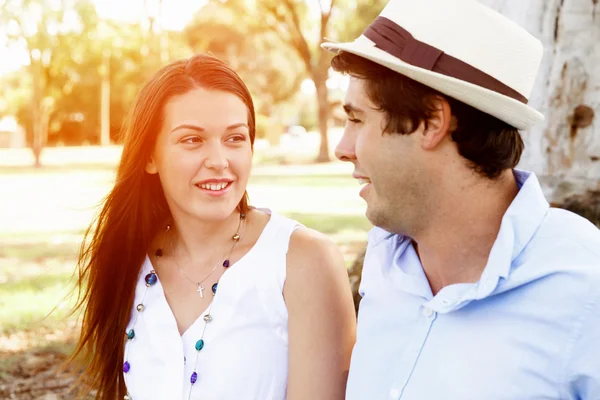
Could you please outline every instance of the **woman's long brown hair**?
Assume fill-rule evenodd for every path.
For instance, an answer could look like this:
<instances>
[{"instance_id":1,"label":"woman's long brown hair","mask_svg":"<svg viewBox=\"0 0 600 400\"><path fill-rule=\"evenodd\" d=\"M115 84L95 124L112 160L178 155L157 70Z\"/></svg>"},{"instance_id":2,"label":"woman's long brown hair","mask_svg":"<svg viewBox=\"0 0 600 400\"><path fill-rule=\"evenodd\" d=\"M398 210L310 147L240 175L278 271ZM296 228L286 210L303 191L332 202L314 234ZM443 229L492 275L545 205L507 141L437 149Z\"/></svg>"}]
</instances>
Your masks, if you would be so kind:
<instances>
[{"instance_id":1,"label":"woman's long brown hair","mask_svg":"<svg viewBox=\"0 0 600 400\"><path fill-rule=\"evenodd\" d=\"M77 387L79 393L97 389L97 399L104 400L122 399L126 392L122 369L124 355L125 331L129 320L135 293L136 282L149 245L158 231L159 225L170 214L158 176L147 174L145 168L153 150L158 133L162 125L164 104L171 98L197 88L229 92L239 97L247 105L251 144L255 142L255 115L253 102L249 90L237 74L220 60L208 55L199 55L173 63L159 70L138 94L123 133L124 137L122 156L118 167L115 185L106 198L98 216L85 233L77 268L78 297L74 312L81 311L83 316L80 336L71 360L85 359L85 366ZM238 206L245 213L249 205L246 192Z\"/></svg>"}]
</instances>

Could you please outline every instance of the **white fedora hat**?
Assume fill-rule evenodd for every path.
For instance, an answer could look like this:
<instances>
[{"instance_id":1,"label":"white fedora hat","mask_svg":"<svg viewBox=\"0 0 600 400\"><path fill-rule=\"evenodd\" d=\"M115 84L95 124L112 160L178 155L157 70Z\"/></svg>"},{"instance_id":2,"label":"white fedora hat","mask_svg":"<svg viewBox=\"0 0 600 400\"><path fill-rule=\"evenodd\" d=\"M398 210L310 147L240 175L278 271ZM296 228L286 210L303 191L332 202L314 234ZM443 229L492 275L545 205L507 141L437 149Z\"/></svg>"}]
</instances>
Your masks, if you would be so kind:
<instances>
[{"instance_id":1,"label":"white fedora hat","mask_svg":"<svg viewBox=\"0 0 600 400\"><path fill-rule=\"evenodd\" d=\"M514 22L474 0L391 0L378 17L355 41L347 43L324 42L321 47L336 53L342 51L349 52L375 62L508 123L518 129L526 129L544 120L544 116L527 104L541 61L543 50L541 42Z\"/></svg>"}]
</instances>

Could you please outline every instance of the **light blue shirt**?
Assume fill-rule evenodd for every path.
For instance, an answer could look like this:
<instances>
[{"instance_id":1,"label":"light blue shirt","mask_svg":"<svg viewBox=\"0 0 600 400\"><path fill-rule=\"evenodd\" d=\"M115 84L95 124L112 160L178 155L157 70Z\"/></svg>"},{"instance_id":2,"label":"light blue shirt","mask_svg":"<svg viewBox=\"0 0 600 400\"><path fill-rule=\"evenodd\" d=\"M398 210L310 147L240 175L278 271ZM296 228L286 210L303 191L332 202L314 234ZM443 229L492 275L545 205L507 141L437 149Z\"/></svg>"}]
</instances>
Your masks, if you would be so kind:
<instances>
[{"instance_id":1,"label":"light blue shirt","mask_svg":"<svg viewBox=\"0 0 600 400\"><path fill-rule=\"evenodd\" d=\"M600 399L600 231L588 221L570 212L549 207L535 174L521 171L514 171L520 190L502 219L501 227L480 280L476 283L449 285L433 296L419 259L410 239L375 228L370 232L360 291L363 297L359 311L357 341L353 352L347 390L347 400L374 400L391 399L414 400L485 400Z\"/></svg>"}]
</instances>

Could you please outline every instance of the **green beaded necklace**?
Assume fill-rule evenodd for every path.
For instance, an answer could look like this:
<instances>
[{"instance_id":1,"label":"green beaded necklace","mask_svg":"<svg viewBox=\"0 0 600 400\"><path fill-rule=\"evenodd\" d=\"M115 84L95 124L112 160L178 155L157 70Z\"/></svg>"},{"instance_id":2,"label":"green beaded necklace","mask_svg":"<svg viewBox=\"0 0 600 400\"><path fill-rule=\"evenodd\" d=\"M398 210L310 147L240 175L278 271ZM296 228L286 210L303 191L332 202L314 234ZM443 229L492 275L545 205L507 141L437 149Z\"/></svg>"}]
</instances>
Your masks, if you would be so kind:
<instances>
[{"instance_id":1,"label":"green beaded necklace","mask_svg":"<svg viewBox=\"0 0 600 400\"><path fill-rule=\"evenodd\" d=\"M133 323L131 329L125 333L127 340L125 347L125 360L123 364L123 373L126 374L131 370L131 364L127 360L129 351L136 334L134 330L139 314L145 310L144 302L148 289L153 286L158 282L158 277L155 271L151 270L149 274L144 277L146 288L142 297L142 301L136 306L137 313L135 314ZM188 400L191 396L193 385L198 381L197 366L200 351L205 347L204 337L207 326L213 319L211 312L214 301L213 299L209 305L203 318L204 325L200 339L195 343L196 355L193 372L190 377L190 388ZM233 251L241 239L244 230L240 233L240 228L245 228L245 213L240 213L240 217L236 233L232 237L233 243L227 256L221 265L226 271L230 266L230 258ZM203 297L203 288L201 284L205 280L213 273L216 268L205 278L199 282L194 281L188 278L178 266L178 268L184 277L196 285L201 297ZM218 281L211 286L213 298L217 293ZM155 253L157 259L163 256L163 250L159 247ZM124 400L133 400L131 395L128 393L124 396ZM167 224L164 230L168 233L171 229L171 225Z\"/></svg>"}]
</instances>

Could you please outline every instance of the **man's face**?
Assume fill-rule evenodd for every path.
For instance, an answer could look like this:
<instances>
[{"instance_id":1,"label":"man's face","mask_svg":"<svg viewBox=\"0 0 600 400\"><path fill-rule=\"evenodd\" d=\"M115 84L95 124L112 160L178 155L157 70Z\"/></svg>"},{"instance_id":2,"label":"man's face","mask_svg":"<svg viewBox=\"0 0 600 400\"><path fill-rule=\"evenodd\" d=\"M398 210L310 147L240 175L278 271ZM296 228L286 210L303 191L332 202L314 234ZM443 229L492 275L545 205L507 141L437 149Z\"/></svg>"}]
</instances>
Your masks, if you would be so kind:
<instances>
[{"instance_id":1,"label":"man's face","mask_svg":"<svg viewBox=\"0 0 600 400\"><path fill-rule=\"evenodd\" d=\"M410 235L418 225L418 219L426 204L425 190L427 186L426 171L418 134L422 127L410 134L404 135L392 132L384 133L387 122L386 114L378 110L368 97L365 88L366 81L358 78L351 78L344 105L348 120L342 137L335 150L336 157L343 161L353 162L355 168L353 175L363 185L359 195L367 202L366 215L373 225L381 227L392 232Z\"/></svg>"}]
</instances>

